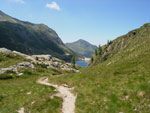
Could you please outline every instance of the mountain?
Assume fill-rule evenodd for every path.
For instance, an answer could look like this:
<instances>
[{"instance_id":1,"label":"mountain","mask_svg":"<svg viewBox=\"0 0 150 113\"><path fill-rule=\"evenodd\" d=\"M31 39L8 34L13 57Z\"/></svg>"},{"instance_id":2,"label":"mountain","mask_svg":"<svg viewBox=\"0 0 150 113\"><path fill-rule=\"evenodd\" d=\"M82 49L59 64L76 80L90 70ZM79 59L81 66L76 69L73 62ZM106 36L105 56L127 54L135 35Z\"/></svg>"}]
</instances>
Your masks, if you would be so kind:
<instances>
[{"instance_id":1,"label":"mountain","mask_svg":"<svg viewBox=\"0 0 150 113\"><path fill-rule=\"evenodd\" d=\"M69 48L83 57L88 57L88 58L92 56L94 54L95 50L96 48L97 50L97 46L93 45L88 42L84 40L81 39L77 41L72 43L66 43L66 46Z\"/></svg>"},{"instance_id":2,"label":"mountain","mask_svg":"<svg viewBox=\"0 0 150 113\"><path fill-rule=\"evenodd\" d=\"M63 60L70 60L70 59L74 53L74 52L67 48L62 41L58 35L54 30L43 24L34 24L29 22L21 21L17 19L11 17L1 11L0 12L0 47L4 47L9 49L14 50L27 54L31 55L34 54L50 54L54 56Z\"/></svg>"},{"instance_id":3,"label":"mountain","mask_svg":"<svg viewBox=\"0 0 150 113\"><path fill-rule=\"evenodd\" d=\"M81 74L75 74L72 76L65 76L57 77L52 79L50 78L53 83L61 85L61 84L65 84L75 87L74 94L78 94L76 108L77 113L150 113L150 92L149 94L150 88L150 24L146 24L141 27L137 29L133 30L126 34L110 42L104 46L102 46L102 54L94 56L93 64L84 70L82 70Z\"/></svg>"}]
</instances>

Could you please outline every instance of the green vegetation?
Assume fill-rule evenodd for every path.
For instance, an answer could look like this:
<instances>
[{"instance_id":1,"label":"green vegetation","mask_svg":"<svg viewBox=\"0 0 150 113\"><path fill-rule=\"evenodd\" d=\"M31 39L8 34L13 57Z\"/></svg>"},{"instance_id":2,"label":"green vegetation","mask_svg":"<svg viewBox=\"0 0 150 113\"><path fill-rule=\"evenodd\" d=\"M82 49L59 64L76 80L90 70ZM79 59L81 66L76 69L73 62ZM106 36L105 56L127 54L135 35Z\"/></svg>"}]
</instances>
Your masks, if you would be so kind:
<instances>
[{"instance_id":1,"label":"green vegetation","mask_svg":"<svg viewBox=\"0 0 150 113\"><path fill-rule=\"evenodd\" d=\"M120 37L112 42L109 46L103 46L103 55L100 57L95 57L95 61L93 65L84 70L79 74L71 74L59 77L50 77L50 81L59 84L67 84L71 87L75 87L74 93L78 94L76 105L76 113L117 113L121 112L126 113L150 113L150 58L149 60L150 52L150 24L146 24L135 31L130 32L126 35ZM106 59L102 61L101 58L104 58L105 55ZM98 61L100 64L96 65Z\"/></svg>"},{"instance_id":2,"label":"green vegetation","mask_svg":"<svg viewBox=\"0 0 150 113\"><path fill-rule=\"evenodd\" d=\"M75 61L76 63L74 55L71 60L72 63L75 68Z\"/></svg>"},{"instance_id":3,"label":"green vegetation","mask_svg":"<svg viewBox=\"0 0 150 113\"><path fill-rule=\"evenodd\" d=\"M21 62L29 61L30 60L26 60L26 59L22 57L17 54L13 53L6 54L2 53L0 53L0 68L4 68L17 64Z\"/></svg>"}]
</instances>

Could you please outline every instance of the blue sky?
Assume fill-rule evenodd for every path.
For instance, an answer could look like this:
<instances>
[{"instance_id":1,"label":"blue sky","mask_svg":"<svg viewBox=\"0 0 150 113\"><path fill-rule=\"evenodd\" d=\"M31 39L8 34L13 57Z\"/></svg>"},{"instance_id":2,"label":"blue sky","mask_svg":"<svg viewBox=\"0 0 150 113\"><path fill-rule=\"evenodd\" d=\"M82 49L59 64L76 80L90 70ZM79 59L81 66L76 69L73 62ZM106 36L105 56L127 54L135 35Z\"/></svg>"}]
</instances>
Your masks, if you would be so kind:
<instances>
[{"instance_id":1,"label":"blue sky","mask_svg":"<svg viewBox=\"0 0 150 113\"><path fill-rule=\"evenodd\" d=\"M0 0L0 10L14 17L25 21L29 21L35 23L43 23L47 25L51 28L55 30L63 41L64 42L71 42L75 41L79 39L84 39L92 43L97 45L99 44L104 45L107 41L108 40L112 40L121 35L125 34L129 31L133 29L137 28L150 21L150 0Z\"/></svg>"}]
</instances>

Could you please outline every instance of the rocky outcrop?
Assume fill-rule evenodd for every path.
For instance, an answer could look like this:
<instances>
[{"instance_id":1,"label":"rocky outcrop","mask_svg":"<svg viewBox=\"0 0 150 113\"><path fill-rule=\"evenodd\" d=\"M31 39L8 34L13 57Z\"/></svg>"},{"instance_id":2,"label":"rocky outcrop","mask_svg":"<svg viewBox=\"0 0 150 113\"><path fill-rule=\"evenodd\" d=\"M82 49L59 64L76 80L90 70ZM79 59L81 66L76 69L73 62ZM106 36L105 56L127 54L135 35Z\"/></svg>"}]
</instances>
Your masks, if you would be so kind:
<instances>
[{"instance_id":1,"label":"rocky outcrop","mask_svg":"<svg viewBox=\"0 0 150 113\"><path fill-rule=\"evenodd\" d=\"M20 63L16 66L19 67L32 68L34 68L34 65L32 63L28 62L23 62L21 63Z\"/></svg>"},{"instance_id":2,"label":"rocky outcrop","mask_svg":"<svg viewBox=\"0 0 150 113\"><path fill-rule=\"evenodd\" d=\"M0 52L8 54L9 53L14 54L12 53L17 54L29 60L30 60L30 62L26 62L18 63L17 65L11 66L7 68L0 69L0 74L2 74L8 71L13 71L17 73L18 73L18 67L19 69L22 68L34 68L34 67L33 63L41 65L45 65L45 66L48 70L49 68L63 70L70 71L79 72L79 70L76 70L71 63L67 63L57 58L53 57L50 55L32 55L32 56L20 53L21 52L13 51L9 50L5 48L0 48Z\"/></svg>"},{"instance_id":3,"label":"rocky outcrop","mask_svg":"<svg viewBox=\"0 0 150 113\"><path fill-rule=\"evenodd\" d=\"M16 65L15 65L9 67L0 69L0 74L3 74L8 71L13 71L17 73L18 75L18 69L25 68L34 68L34 65L32 63L28 62L21 62L23 63L19 63Z\"/></svg>"},{"instance_id":4,"label":"rocky outcrop","mask_svg":"<svg viewBox=\"0 0 150 113\"><path fill-rule=\"evenodd\" d=\"M33 59L37 61L35 62L39 64L43 64L48 68L50 68L62 70L72 71L79 72L79 70L74 69L72 64L71 63L67 63L61 60L51 56L52 55L34 55L31 57L35 58Z\"/></svg>"}]
</instances>

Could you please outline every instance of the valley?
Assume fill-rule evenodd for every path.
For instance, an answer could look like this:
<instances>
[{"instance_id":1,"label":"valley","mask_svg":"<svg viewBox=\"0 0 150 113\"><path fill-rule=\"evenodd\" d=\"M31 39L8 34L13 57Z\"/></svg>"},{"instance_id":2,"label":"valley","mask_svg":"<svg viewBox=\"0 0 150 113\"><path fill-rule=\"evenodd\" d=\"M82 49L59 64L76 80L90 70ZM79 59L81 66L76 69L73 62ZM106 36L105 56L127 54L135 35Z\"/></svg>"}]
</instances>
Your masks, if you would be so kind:
<instances>
[{"instance_id":1,"label":"valley","mask_svg":"<svg viewBox=\"0 0 150 113\"><path fill-rule=\"evenodd\" d=\"M97 36L97 30L100 24L98 24L100 17L98 19L97 23L95 23L96 17L92 16L95 12L88 18L81 22L76 18L78 23L73 24L74 19L73 15L77 15L82 12L84 8L75 13L66 12L64 15L70 14L71 16L69 21L64 20L67 18L58 18L62 12L68 9L61 9L56 2L52 2L52 4L47 4L45 8L41 10L40 15L45 15L46 8L52 9L57 11L57 13L52 12L47 15L52 21L46 20L50 22L55 29L56 27L59 33L61 31L62 40L57 33L47 25L43 24L36 24L20 20L10 16L1 11L0 12L0 113L150 113L150 23L146 23L140 27L132 30L125 34L114 39L108 37L107 43L100 45ZM109 27L111 28L112 24L106 23L107 26L101 28L98 32L102 34L100 40L104 41L103 35L106 42L106 33L115 36L116 32L114 32L115 26L110 33ZM83 39L79 39L73 42L73 37L82 37L84 33L89 42ZM19 1L25 7L27 7L26 1ZM62 39L66 36L67 41L72 43L63 42ZM72 29L73 32L69 32L71 28L70 28L69 24L74 25ZM126 29L122 25L120 30L115 30L122 33L121 29ZM51 23L56 21L60 24ZM68 35L64 35L66 31L67 31ZM60 25L59 29L55 26ZM92 27L86 27L91 24ZM18 1L10 1L17 3ZM39 18L47 18L43 16ZM85 24L87 20L89 24ZM104 22L100 21L101 25ZM95 45L90 43L95 42ZM89 22L91 18L92 23ZM94 7L94 9L100 7ZM89 13L91 11L85 11ZM117 19L117 25L119 22ZM72 37L70 39L70 33ZM87 17L83 14L82 16ZM43 3L40 3L39 6ZM118 19L118 17L114 18Z\"/></svg>"}]
</instances>

